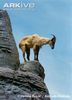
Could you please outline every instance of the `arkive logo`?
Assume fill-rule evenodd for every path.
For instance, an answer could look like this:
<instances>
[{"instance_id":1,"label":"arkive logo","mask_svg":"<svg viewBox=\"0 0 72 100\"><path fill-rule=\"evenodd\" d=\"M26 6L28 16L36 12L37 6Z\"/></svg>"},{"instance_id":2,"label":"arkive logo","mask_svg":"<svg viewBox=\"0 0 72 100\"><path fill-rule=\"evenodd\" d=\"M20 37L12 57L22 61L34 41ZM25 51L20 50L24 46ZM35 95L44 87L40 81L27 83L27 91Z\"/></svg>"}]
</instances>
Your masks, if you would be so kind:
<instances>
[{"instance_id":1,"label":"arkive logo","mask_svg":"<svg viewBox=\"0 0 72 100\"><path fill-rule=\"evenodd\" d=\"M20 2L16 3L18 2L14 2L8 3L6 2L3 7L4 8L34 8L35 7L35 3L34 2L30 2L24 3L25 2Z\"/></svg>"}]
</instances>

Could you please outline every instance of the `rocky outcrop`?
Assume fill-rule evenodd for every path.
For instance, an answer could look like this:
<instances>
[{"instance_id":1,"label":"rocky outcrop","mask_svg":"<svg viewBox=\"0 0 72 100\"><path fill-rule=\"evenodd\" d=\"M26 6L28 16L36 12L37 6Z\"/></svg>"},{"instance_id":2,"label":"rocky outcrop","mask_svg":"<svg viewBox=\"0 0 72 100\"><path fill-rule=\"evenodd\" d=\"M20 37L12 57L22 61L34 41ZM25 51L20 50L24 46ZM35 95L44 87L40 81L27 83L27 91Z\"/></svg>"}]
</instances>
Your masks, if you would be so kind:
<instances>
[{"instance_id":1,"label":"rocky outcrop","mask_svg":"<svg viewBox=\"0 0 72 100\"><path fill-rule=\"evenodd\" d=\"M16 46L12 32L10 21L9 17L6 11L2 10L0 10L0 100L50 100L49 93L49 92L44 82L45 75L44 73L44 69L42 65L38 62L32 61L27 62L26 64L20 64L19 61L18 51Z\"/></svg>"},{"instance_id":2,"label":"rocky outcrop","mask_svg":"<svg viewBox=\"0 0 72 100\"><path fill-rule=\"evenodd\" d=\"M4 64L6 68L6 65L11 66L9 67L14 68L14 65L16 69L19 65L19 57L18 52L14 38L12 32L11 24L8 14L5 10L0 10L0 66L3 66L4 68Z\"/></svg>"},{"instance_id":3,"label":"rocky outcrop","mask_svg":"<svg viewBox=\"0 0 72 100\"><path fill-rule=\"evenodd\" d=\"M39 62L31 61L29 62L28 62L24 65L25 64L20 65L19 69L15 71L9 68L4 68L0 67L0 96L2 93L3 98L1 99L0 100L2 100L8 96L8 100L13 100L12 98L17 98L15 99L14 100L50 100L50 98L48 98L49 94L48 90L44 82L44 76L45 76L43 67L42 66ZM45 97L46 96L48 97Z\"/></svg>"}]
</instances>

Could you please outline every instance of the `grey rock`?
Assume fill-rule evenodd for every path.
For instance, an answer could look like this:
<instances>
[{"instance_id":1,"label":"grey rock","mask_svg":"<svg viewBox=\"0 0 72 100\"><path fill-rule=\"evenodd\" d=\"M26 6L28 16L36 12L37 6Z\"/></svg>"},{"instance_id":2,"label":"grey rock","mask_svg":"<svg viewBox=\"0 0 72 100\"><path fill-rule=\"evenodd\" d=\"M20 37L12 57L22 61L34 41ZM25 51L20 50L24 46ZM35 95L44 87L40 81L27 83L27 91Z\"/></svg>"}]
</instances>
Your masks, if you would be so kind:
<instances>
[{"instance_id":1,"label":"grey rock","mask_svg":"<svg viewBox=\"0 0 72 100\"><path fill-rule=\"evenodd\" d=\"M21 64L19 69L17 70L16 71L9 68L0 67L0 84L2 87L0 94L1 93L5 93L6 96L9 96L10 99L9 100L13 99L18 100L16 99L21 100L23 100L21 99L26 100L33 100L31 99L36 100L50 100L50 98L45 98L45 95L48 95L49 97L49 92L44 82L44 76L45 76L43 67L42 66L39 62L31 61L27 62L24 66L24 64ZM25 67L25 71L24 69Z\"/></svg>"},{"instance_id":2,"label":"grey rock","mask_svg":"<svg viewBox=\"0 0 72 100\"><path fill-rule=\"evenodd\" d=\"M44 69L40 63L39 62L29 61L28 60L27 64L23 65L25 64L21 64L19 68L20 68L21 71L25 72L29 72L34 73L40 76L44 79L45 75L44 73Z\"/></svg>"},{"instance_id":3,"label":"grey rock","mask_svg":"<svg viewBox=\"0 0 72 100\"><path fill-rule=\"evenodd\" d=\"M7 12L4 10L0 10L0 66L4 67L4 65L9 65L5 67L11 67L13 69L17 69L17 67L18 67L20 62L19 61L19 56L15 41L13 36L12 31L10 19Z\"/></svg>"},{"instance_id":4,"label":"grey rock","mask_svg":"<svg viewBox=\"0 0 72 100\"><path fill-rule=\"evenodd\" d=\"M30 61L25 64L20 64L19 60L19 56L15 41L13 36L12 31L10 20L8 14L5 10L0 10L0 100L50 100L50 97L44 97L46 96L50 96L49 93L49 92L47 88L45 83L44 82L45 75L43 66L38 62L32 61Z\"/></svg>"}]
</instances>

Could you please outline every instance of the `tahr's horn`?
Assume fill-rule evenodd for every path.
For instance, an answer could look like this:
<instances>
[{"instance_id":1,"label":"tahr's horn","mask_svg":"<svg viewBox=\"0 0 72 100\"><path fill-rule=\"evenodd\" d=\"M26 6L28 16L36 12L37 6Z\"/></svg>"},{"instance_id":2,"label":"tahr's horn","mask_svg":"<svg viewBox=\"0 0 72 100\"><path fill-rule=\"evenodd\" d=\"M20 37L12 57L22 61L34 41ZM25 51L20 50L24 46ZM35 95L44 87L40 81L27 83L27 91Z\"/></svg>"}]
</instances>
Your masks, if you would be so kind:
<instances>
[{"instance_id":1,"label":"tahr's horn","mask_svg":"<svg viewBox=\"0 0 72 100\"><path fill-rule=\"evenodd\" d=\"M54 40L56 40L56 36L54 34L50 34L52 35Z\"/></svg>"},{"instance_id":2,"label":"tahr's horn","mask_svg":"<svg viewBox=\"0 0 72 100\"><path fill-rule=\"evenodd\" d=\"M54 37L52 38L56 38L54 34L50 34Z\"/></svg>"},{"instance_id":3,"label":"tahr's horn","mask_svg":"<svg viewBox=\"0 0 72 100\"><path fill-rule=\"evenodd\" d=\"M54 37L52 38L51 39L51 44L50 45L53 50L55 45L56 39L56 38L54 34L50 34Z\"/></svg>"}]
</instances>

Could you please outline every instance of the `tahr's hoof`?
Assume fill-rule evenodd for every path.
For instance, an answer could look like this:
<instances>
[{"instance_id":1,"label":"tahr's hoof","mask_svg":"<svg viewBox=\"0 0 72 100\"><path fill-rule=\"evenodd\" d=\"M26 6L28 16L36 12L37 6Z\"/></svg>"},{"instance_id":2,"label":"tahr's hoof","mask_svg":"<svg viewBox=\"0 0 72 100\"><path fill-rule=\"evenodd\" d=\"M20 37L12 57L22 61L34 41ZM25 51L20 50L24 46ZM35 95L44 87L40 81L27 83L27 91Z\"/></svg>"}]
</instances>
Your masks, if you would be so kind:
<instances>
[{"instance_id":1,"label":"tahr's hoof","mask_svg":"<svg viewBox=\"0 0 72 100\"><path fill-rule=\"evenodd\" d=\"M38 60L34 60L36 64L37 63L40 62Z\"/></svg>"},{"instance_id":2,"label":"tahr's hoof","mask_svg":"<svg viewBox=\"0 0 72 100\"><path fill-rule=\"evenodd\" d=\"M28 63L26 62L28 61L24 61L24 64Z\"/></svg>"}]
</instances>

